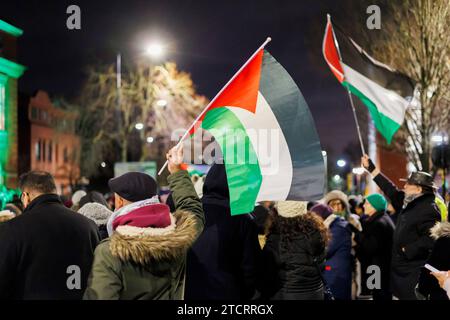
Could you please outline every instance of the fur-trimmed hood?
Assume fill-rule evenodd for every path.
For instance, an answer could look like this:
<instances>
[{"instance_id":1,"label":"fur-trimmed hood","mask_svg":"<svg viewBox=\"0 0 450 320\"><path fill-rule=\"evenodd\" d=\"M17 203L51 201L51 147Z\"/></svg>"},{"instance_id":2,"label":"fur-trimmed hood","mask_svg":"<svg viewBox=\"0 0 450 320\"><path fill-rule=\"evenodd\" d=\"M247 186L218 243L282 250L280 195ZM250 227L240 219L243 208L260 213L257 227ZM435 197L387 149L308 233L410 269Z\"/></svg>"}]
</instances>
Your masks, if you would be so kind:
<instances>
[{"instance_id":1,"label":"fur-trimmed hood","mask_svg":"<svg viewBox=\"0 0 450 320\"><path fill-rule=\"evenodd\" d=\"M152 261L170 260L181 256L191 247L195 240L197 235L197 229L195 217L189 212L178 210L171 217L171 224L165 228L142 228L124 225L118 227L110 238L110 248L112 255L126 262L133 262L142 265L147 265Z\"/></svg>"},{"instance_id":2,"label":"fur-trimmed hood","mask_svg":"<svg viewBox=\"0 0 450 320\"><path fill-rule=\"evenodd\" d=\"M336 199L341 200L344 204L346 213L349 214L350 212L350 206L348 200L348 196L343 192L339 190L334 190L328 193L327 193L323 199L323 203L327 205L328 205L329 202Z\"/></svg>"},{"instance_id":3,"label":"fur-trimmed hood","mask_svg":"<svg viewBox=\"0 0 450 320\"><path fill-rule=\"evenodd\" d=\"M450 237L450 222L437 222L434 227L430 229L430 233L432 238L436 240L442 237Z\"/></svg>"}]
</instances>

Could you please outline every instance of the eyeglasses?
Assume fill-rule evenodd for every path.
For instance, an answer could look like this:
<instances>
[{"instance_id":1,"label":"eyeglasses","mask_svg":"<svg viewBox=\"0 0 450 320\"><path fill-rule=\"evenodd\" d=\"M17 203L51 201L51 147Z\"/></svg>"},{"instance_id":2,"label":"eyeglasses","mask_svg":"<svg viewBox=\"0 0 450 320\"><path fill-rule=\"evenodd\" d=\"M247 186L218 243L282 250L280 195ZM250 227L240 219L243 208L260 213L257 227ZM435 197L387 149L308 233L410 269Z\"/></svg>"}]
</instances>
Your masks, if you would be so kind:
<instances>
[{"instance_id":1,"label":"eyeglasses","mask_svg":"<svg viewBox=\"0 0 450 320\"><path fill-rule=\"evenodd\" d=\"M329 202L329 206L332 207L338 206L342 206L342 202L339 200L333 200Z\"/></svg>"}]
</instances>

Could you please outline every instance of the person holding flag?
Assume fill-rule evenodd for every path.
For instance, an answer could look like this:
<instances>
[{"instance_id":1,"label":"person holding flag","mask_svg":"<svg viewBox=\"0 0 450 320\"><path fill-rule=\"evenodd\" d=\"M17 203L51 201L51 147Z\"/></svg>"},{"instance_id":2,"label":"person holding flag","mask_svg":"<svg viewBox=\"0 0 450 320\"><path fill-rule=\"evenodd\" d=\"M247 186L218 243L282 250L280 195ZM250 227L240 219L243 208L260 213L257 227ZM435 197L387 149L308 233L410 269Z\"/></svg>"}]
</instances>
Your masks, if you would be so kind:
<instances>
[{"instance_id":1,"label":"person holding flag","mask_svg":"<svg viewBox=\"0 0 450 320\"><path fill-rule=\"evenodd\" d=\"M402 300L416 300L415 288L418 282L422 266L426 263L428 257L433 247L434 242L430 234L430 230L441 218L440 213L435 202L435 188L432 176L425 172L413 172L408 179L401 179L406 182L403 190L401 190L385 176L376 167L368 155L364 155L361 159L361 164L371 175L374 181L383 192L389 199L396 211L399 212L393 238L391 272L391 284L393 295Z\"/></svg>"},{"instance_id":2,"label":"person holding flag","mask_svg":"<svg viewBox=\"0 0 450 320\"><path fill-rule=\"evenodd\" d=\"M204 185L202 202L207 222L204 231L189 253L187 273L186 299L250 299L255 292L256 262L260 253L256 227L248 213L254 212L255 204L261 201L306 200L318 200L324 195L325 169L319 138L309 109L298 87L287 72L264 48L271 39L267 38L205 108L182 137L179 144L188 136L194 136L199 129L208 131L214 138L220 148L222 159L211 167Z\"/></svg>"},{"instance_id":3,"label":"person holding flag","mask_svg":"<svg viewBox=\"0 0 450 320\"><path fill-rule=\"evenodd\" d=\"M264 42L203 110L180 140L180 145L187 136L193 136L200 129L208 131L219 145L223 158L229 191L230 215L246 214L253 211L256 203L262 201L296 200L301 201L318 200L323 197L325 182L325 167L320 142L310 110L298 87L285 69L264 48L271 39ZM159 172L165 169L164 165Z\"/></svg>"}]
</instances>

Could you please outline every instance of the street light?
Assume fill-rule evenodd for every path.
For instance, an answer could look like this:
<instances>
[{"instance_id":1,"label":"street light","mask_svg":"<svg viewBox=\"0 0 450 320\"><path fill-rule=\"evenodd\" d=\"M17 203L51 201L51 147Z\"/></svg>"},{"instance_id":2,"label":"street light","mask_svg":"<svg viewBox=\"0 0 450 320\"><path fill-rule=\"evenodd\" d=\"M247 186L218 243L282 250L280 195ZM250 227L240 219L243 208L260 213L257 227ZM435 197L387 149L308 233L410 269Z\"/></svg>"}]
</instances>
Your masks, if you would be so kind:
<instances>
[{"instance_id":1,"label":"street light","mask_svg":"<svg viewBox=\"0 0 450 320\"><path fill-rule=\"evenodd\" d=\"M337 166L342 168L346 166L346 161L342 159L339 159L337 162Z\"/></svg>"},{"instance_id":2,"label":"street light","mask_svg":"<svg viewBox=\"0 0 450 320\"><path fill-rule=\"evenodd\" d=\"M161 99L157 101L156 104L158 107L165 107L167 105L167 101L165 99Z\"/></svg>"},{"instance_id":3,"label":"street light","mask_svg":"<svg viewBox=\"0 0 450 320\"><path fill-rule=\"evenodd\" d=\"M342 180L341 179L340 175L336 175L333 177L333 181L337 183L338 183Z\"/></svg>"},{"instance_id":4,"label":"street light","mask_svg":"<svg viewBox=\"0 0 450 320\"><path fill-rule=\"evenodd\" d=\"M106 163L104 162L102 162L101 165L102 168L105 168L106 167Z\"/></svg>"},{"instance_id":5,"label":"street light","mask_svg":"<svg viewBox=\"0 0 450 320\"><path fill-rule=\"evenodd\" d=\"M135 128L138 130L142 130L144 128L144 124L142 123L136 123Z\"/></svg>"},{"instance_id":6,"label":"street light","mask_svg":"<svg viewBox=\"0 0 450 320\"><path fill-rule=\"evenodd\" d=\"M442 135L433 135L431 139L433 143L434 142L436 143L440 143L444 142L444 136Z\"/></svg>"},{"instance_id":7,"label":"street light","mask_svg":"<svg viewBox=\"0 0 450 320\"><path fill-rule=\"evenodd\" d=\"M162 45L158 43L152 43L147 47L145 51L147 55L154 58L158 58L162 56L164 53L164 49Z\"/></svg>"},{"instance_id":8,"label":"street light","mask_svg":"<svg viewBox=\"0 0 450 320\"><path fill-rule=\"evenodd\" d=\"M146 143L150 143L149 144L153 142L154 140L154 138L150 136L148 137L147 137L146 141L148 142Z\"/></svg>"},{"instance_id":9,"label":"street light","mask_svg":"<svg viewBox=\"0 0 450 320\"><path fill-rule=\"evenodd\" d=\"M352 171L352 173L358 175L362 175L364 172L365 171L364 168L360 167L356 167L358 168L353 168Z\"/></svg>"}]
</instances>

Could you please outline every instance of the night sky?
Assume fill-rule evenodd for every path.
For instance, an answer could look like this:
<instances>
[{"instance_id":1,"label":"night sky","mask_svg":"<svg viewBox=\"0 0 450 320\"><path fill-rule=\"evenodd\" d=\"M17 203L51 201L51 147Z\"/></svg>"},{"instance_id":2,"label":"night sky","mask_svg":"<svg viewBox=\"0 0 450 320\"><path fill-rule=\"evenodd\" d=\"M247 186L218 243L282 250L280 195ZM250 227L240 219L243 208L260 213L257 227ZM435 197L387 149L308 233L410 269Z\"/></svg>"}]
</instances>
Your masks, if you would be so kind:
<instances>
[{"instance_id":1,"label":"night sky","mask_svg":"<svg viewBox=\"0 0 450 320\"><path fill-rule=\"evenodd\" d=\"M311 1L307 0L285 1L247 0L235 1L199 0L167 1L138 0L116 1L107 0L75 1L56 0L46 1L3 0L0 6L0 18L24 30L24 34L19 39L19 62L28 68L21 80L19 90L30 94L40 88L55 96L75 97L78 93L85 77L86 66L98 63L114 63L116 52L121 52L126 63L142 54L145 44L152 40L159 40L167 45L171 51L165 57L178 63L178 68L191 74L198 92L212 98L265 39L270 35L273 40L266 48L287 70L294 79L302 92L311 110L320 135L323 149L331 151L337 158L348 144L357 140L355 128L347 95L325 64L321 52L321 44L326 18L325 14L339 12L340 1ZM81 7L81 30L67 30L66 25L66 9L71 3Z\"/></svg>"}]
</instances>

